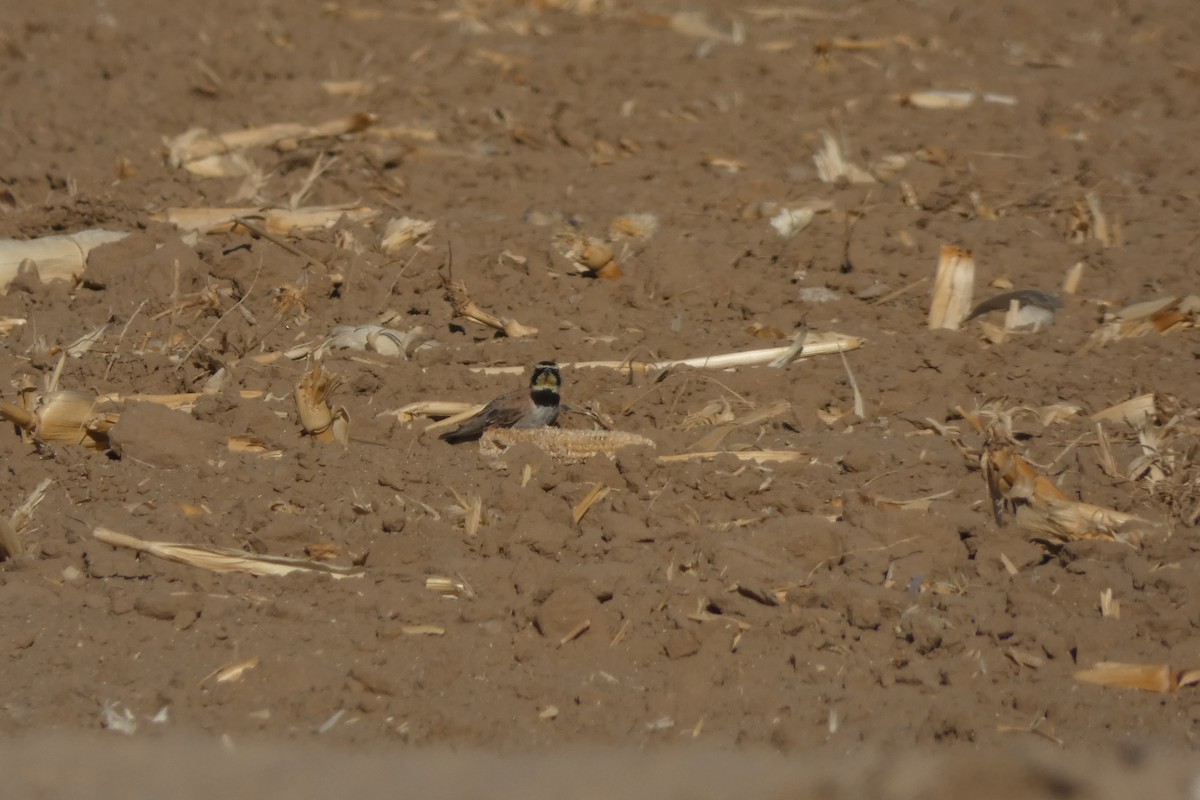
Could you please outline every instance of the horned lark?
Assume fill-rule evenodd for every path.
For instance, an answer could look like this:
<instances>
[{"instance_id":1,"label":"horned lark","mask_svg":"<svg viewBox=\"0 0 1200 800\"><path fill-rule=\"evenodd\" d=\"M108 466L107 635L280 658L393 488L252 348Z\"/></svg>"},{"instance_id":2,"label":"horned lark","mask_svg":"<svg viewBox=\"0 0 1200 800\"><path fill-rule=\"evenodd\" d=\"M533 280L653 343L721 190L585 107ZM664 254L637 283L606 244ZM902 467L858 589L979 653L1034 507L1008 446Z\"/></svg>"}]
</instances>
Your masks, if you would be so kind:
<instances>
[{"instance_id":1,"label":"horned lark","mask_svg":"<svg viewBox=\"0 0 1200 800\"><path fill-rule=\"evenodd\" d=\"M478 413L465 421L455 429L441 435L440 438L453 444L479 439L486 430L493 427L508 428L536 428L554 424L560 409L560 392L561 378L558 366L553 361L541 361L533 369L529 390L516 390L505 394L491 401Z\"/></svg>"},{"instance_id":2,"label":"horned lark","mask_svg":"<svg viewBox=\"0 0 1200 800\"><path fill-rule=\"evenodd\" d=\"M1012 301L1017 301L1018 309L1013 322L1013 329L1039 331L1053 324L1057 310L1063 308L1063 303L1059 298L1037 290L1017 290L1003 293L977 304L966 319L968 321L984 314L999 310L1004 312L1009 308Z\"/></svg>"}]
</instances>

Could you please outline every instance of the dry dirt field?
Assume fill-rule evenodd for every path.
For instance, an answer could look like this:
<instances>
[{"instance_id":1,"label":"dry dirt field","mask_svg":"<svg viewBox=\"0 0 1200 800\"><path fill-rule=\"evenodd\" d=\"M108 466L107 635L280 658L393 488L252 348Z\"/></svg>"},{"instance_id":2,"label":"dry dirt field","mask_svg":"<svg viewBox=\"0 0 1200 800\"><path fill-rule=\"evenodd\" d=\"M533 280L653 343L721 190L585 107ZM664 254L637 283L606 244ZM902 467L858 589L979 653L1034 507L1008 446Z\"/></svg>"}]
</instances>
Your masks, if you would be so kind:
<instances>
[{"instance_id":1,"label":"dry dirt field","mask_svg":"<svg viewBox=\"0 0 1200 800\"><path fill-rule=\"evenodd\" d=\"M567 797L669 795L677 779L695 796L1070 796L1187 795L1200 710L1188 670L1200 667L1200 268L1200 8L1191 0L768 2L569 0L206 2L188 9L144 0L9 3L0 35L0 238L21 240L98 229L126 233L56 279L50 264L0 264L0 396L11 419L68 389L84 399L87 446L4 423L0 505L26 552L0 564L0 722L12 786L53 796L138 780L198 797L229 782L302 796L379 792L397 777L468 795L521 784ZM563 363L567 429L606 425L655 443L568 462L523 442L498 455L439 441L416 402L478 403L522 385L539 359ZM973 251L976 302L1011 288L1052 293L1064 303L1050 329L1004 336L999 311L946 331L926 326L942 246ZM137 537L316 565L284 577L219 572L96 540L97 528ZM295 397L315 347L348 445L305 434ZM805 325L808 345L840 339L856 349L721 370L662 362L787 346ZM1161 692L1083 682L1076 674L1103 661L1149 666ZM233 208L254 227L188 222L181 209ZM511 336L470 318L447 290L452 279ZM354 350L335 327L381 325ZM281 210L336 207L321 219L289 223ZM1177 299L1139 323L1129 304ZM228 134L275 125L254 142ZM1136 397L1131 411L1091 416ZM17 512L40 485L41 503Z\"/></svg>"}]
</instances>

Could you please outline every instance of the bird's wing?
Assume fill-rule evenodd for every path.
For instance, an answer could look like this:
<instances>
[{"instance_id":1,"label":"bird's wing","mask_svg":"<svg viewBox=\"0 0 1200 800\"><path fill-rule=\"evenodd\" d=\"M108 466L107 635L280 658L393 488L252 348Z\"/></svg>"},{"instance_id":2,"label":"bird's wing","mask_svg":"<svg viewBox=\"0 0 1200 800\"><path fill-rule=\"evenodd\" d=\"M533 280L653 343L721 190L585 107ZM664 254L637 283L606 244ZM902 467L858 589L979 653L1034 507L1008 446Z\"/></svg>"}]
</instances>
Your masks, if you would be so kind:
<instances>
[{"instance_id":1,"label":"bird's wing","mask_svg":"<svg viewBox=\"0 0 1200 800\"><path fill-rule=\"evenodd\" d=\"M520 399L521 391L514 391L497 398L489 403L478 413L465 421L453 430L441 435L441 439L454 443L478 439L486 429L493 427L511 427L521 420L523 412L516 400Z\"/></svg>"}]
</instances>

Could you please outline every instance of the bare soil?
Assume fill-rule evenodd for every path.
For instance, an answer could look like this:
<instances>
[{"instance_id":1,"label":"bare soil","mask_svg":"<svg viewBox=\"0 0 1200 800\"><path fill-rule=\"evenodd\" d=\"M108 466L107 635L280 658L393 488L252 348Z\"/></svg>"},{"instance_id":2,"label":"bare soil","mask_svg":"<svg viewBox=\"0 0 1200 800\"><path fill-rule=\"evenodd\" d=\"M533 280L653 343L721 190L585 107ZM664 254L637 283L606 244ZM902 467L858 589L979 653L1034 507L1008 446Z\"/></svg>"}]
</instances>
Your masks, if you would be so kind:
<instances>
[{"instance_id":1,"label":"bare soil","mask_svg":"<svg viewBox=\"0 0 1200 800\"><path fill-rule=\"evenodd\" d=\"M1109 305L1197 290L1200 9L1192 2L833 2L731 11L721 2L205 3L182 14L169 4L120 0L89 6L49 0L9 5L0 38L0 237L28 238L100 227L131 235L93 251L77 282L20 277L0 299L0 316L27 320L0 339L1 398L14 403L21 384L45 388L64 347L110 321L91 351L65 360L57 386L104 395L195 393L222 367L231 380L187 411L127 400L112 435L120 455L4 434L0 510L14 510L44 478L53 481L25 536L31 557L0 565L0 730L78 764L124 737L102 726L132 717L144 746L178 759L216 751L171 746L172 735L247 743L331 766L350 747L382 757L415 747L541 754L607 765L613 751L652 749L704 764L716 751L805 753L841 774L845 792L874 790L865 773L986 787L1016 746L1038 752L1031 774L1091 792L1100 768L1167 790L1182 787L1181 769L1145 770L1149 749L1186 763L1200 716L1194 689L1161 694L1083 684L1072 674L1103 660L1200 668L1200 565L1195 534L1200 338L1192 328L1085 348ZM565 465L526 444L495 458L445 442L391 411L420 400L484 401L522 385L535 361L666 360L785 345L802 320L811 332L864 337L862 349L773 367L624 371L564 367L565 399L657 444ZM978 463L935 429L950 425L968 450L983 444L961 412L1065 403L1081 412L1052 426L1017 414L1018 447L1070 496L1160 523L1138 546L1103 539L1050 544L1012 523L996 526ZM1068 267L1084 262L1083 283L1048 330L991 345L974 322L955 332L925 328L933 271L944 243L974 251L979 300L1007 285L1059 294ZM406 357L337 349L322 358L350 420L347 448L303 435L292 395L306 365L283 352L384 316L395 330L424 329L434 343ZM168 163L166 142L194 126L221 133L280 122L314 124L360 112L379 117L366 131L246 150L259 177L204 178ZM324 267L244 230L191 237L153 216L172 206L285 207L298 192L301 205L361 204L378 215L285 238ZM223 575L95 542L100 525L142 538L281 555L366 559L364 577ZM1107 473L1091 413L1146 392L1156 395L1166 459L1157 485L1133 467L1145 451L1128 425L1105 426L1118 474ZM711 428L683 428L687 417L722 399L736 417L785 402L783 413L730 431L715 450L794 450L800 461L658 461L693 448ZM564 234L604 237L613 218L630 212L656 215L653 237L617 242L618 280L580 276L558 250ZM453 273L480 306L538 330L512 338L455 315L445 299L451 244ZM828 131L875 180L822 182L812 160ZM407 216L437 223L422 244L386 254L379 245L387 220ZM961 109L915 109L898 98L925 88L999 94ZM769 223L775 207L825 201L807 229L785 239ZM470 591L450 599L425 587L430 575L459 579ZM263 440L274 457L228 450L236 434ZM598 483L612 490L576 524L572 511ZM217 682L216 670L254 658L241 680ZM882 503L942 494L922 511ZM332 92L327 81L361 81L352 95ZM1119 617L1100 613L1106 590L1120 603ZM482 516L472 536L467 511L477 497ZM855 417L849 368L866 413ZM749 770L741 791L773 773ZM1098 232L1088 195L1108 221Z\"/></svg>"}]
</instances>

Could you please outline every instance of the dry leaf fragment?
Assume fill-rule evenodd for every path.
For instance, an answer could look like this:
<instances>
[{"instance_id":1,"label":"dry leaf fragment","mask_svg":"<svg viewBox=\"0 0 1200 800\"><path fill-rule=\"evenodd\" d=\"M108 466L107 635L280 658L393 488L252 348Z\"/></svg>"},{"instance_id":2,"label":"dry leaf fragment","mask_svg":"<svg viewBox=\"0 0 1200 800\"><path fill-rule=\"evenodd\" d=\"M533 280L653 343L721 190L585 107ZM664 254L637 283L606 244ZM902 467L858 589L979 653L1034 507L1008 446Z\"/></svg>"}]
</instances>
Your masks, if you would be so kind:
<instances>
[{"instance_id":1,"label":"dry leaf fragment","mask_svg":"<svg viewBox=\"0 0 1200 800\"><path fill-rule=\"evenodd\" d=\"M1091 230L1094 238L1101 242L1102 246L1107 247L1111 245L1110 229L1105 215L1101 207L1099 196L1092 192L1088 192L1086 196L1088 211L1091 217Z\"/></svg>"},{"instance_id":2,"label":"dry leaf fragment","mask_svg":"<svg viewBox=\"0 0 1200 800\"><path fill-rule=\"evenodd\" d=\"M1200 295L1172 296L1133 303L1106 315L1105 321L1092 335L1089 341L1078 353L1083 354L1095 347L1113 341L1143 336L1155 332L1162 334L1181 329L1200 326Z\"/></svg>"},{"instance_id":3,"label":"dry leaf fragment","mask_svg":"<svg viewBox=\"0 0 1200 800\"><path fill-rule=\"evenodd\" d=\"M1018 100L1013 96L996 93L980 93L968 91L926 90L912 92L896 96L896 100L902 105L914 108L930 110L951 109L961 109L971 106L977 101L998 105L1015 106Z\"/></svg>"},{"instance_id":4,"label":"dry leaf fragment","mask_svg":"<svg viewBox=\"0 0 1200 800\"><path fill-rule=\"evenodd\" d=\"M398 219L392 219L387 224L380 244L384 252L392 256L412 244L420 244L431 234L436 225L434 221L425 221L405 216Z\"/></svg>"},{"instance_id":5,"label":"dry leaf fragment","mask_svg":"<svg viewBox=\"0 0 1200 800\"><path fill-rule=\"evenodd\" d=\"M789 239L809 226L815 217L815 211L811 208L781 208L777 214L770 219L770 224L782 238Z\"/></svg>"},{"instance_id":6,"label":"dry leaf fragment","mask_svg":"<svg viewBox=\"0 0 1200 800\"><path fill-rule=\"evenodd\" d=\"M1157 414L1155 394L1147 393L1119 403L1092 414L1091 419L1097 422L1114 422L1121 421L1136 429L1153 422Z\"/></svg>"},{"instance_id":7,"label":"dry leaf fragment","mask_svg":"<svg viewBox=\"0 0 1200 800\"><path fill-rule=\"evenodd\" d=\"M813 158L819 177L823 182L832 183L844 178L852 183L877 183L875 177L867 170L848 161L843 154L841 143L831 132L823 131L822 136L823 146L814 154Z\"/></svg>"},{"instance_id":8,"label":"dry leaf fragment","mask_svg":"<svg viewBox=\"0 0 1200 800\"><path fill-rule=\"evenodd\" d=\"M425 583L427 589L450 599L469 598L474 598L475 594L471 588L464 580L442 576L428 576Z\"/></svg>"},{"instance_id":9,"label":"dry leaf fragment","mask_svg":"<svg viewBox=\"0 0 1200 800\"><path fill-rule=\"evenodd\" d=\"M260 661L260 657L257 656L229 665L218 670L214 674L217 683L222 683L239 682L249 670L253 669L259 665Z\"/></svg>"},{"instance_id":10,"label":"dry leaf fragment","mask_svg":"<svg viewBox=\"0 0 1200 800\"><path fill-rule=\"evenodd\" d=\"M572 512L573 524L578 525L590 509L602 500L612 491L611 487L608 487L601 483L596 483L590 491L580 501L574 508Z\"/></svg>"},{"instance_id":11,"label":"dry leaf fragment","mask_svg":"<svg viewBox=\"0 0 1200 800\"><path fill-rule=\"evenodd\" d=\"M369 93L372 89L371 85L364 81L360 80L344 80L340 81L330 80L320 82L321 87L329 94L333 96L361 97Z\"/></svg>"},{"instance_id":12,"label":"dry leaf fragment","mask_svg":"<svg viewBox=\"0 0 1200 800\"><path fill-rule=\"evenodd\" d=\"M1079 290L1085 268L1085 263L1080 261L1067 270L1063 284L1063 293L1067 295L1076 295Z\"/></svg>"},{"instance_id":13,"label":"dry leaf fragment","mask_svg":"<svg viewBox=\"0 0 1200 800\"><path fill-rule=\"evenodd\" d=\"M107 322L77 339L62 350L70 357L75 358L80 358L92 349L93 346L101 340L104 334L112 324Z\"/></svg>"},{"instance_id":14,"label":"dry leaf fragment","mask_svg":"<svg viewBox=\"0 0 1200 800\"><path fill-rule=\"evenodd\" d=\"M341 557L344 555L342 548L332 543L318 542L306 545L304 549L306 555L315 562L328 562Z\"/></svg>"},{"instance_id":15,"label":"dry leaf fragment","mask_svg":"<svg viewBox=\"0 0 1200 800\"><path fill-rule=\"evenodd\" d=\"M608 230L609 239L615 241L623 239L629 239L635 241L646 241L653 237L659 226L659 221L656 215L651 213L631 213L615 217L610 224Z\"/></svg>"},{"instance_id":16,"label":"dry leaf fragment","mask_svg":"<svg viewBox=\"0 0 1200 800\"><path fill-rule=\"evenodd\" d=\"M1019 666L1029 667L1035 669L1039 668L1045 665L1045 659L1042 657L1029 651L1022 650L1015 647L1010 647L1005 650L1006 655Z\"/></svg>"},{"instance_id":17,"label":"dry leaf fragment","mask_svg":"<svg viewBox=\"0 0 1200 800\"><path fill-rule=\"evenodd\" d=\"M213 155L191 161L183 165L187 172L202 178L239 177L252 177L256 185L261 186L265 179L264 171L242 153L238 152ZM239 198L248 198L252 193L239 193Z\"/></svg>"},{"instance_id":18,"label":"dry leaf fragment","mask_svg":"<svg viewBox=\"0 0 1200 800\"><path fill-rule=\"evenodd\" d=\"M1016 519L1017 524L1030 531L1044 535L1059 541L1069 541L1079 539L1106 539L1137 546L1146 534L1158 532L1160 526L1156 523L1130 514L1086 503L1050 498L1038 505L1022 505L1017 508Z\"/></svg>"},{"instance_id":19,"label":"dry leaf fragment","mask_svg":"<svg viewBox=\"0 0 1200 800\"><path fill-rule=\"evenodd\" d=\"M576 625L561 637L556 644L560 647L578 638L591 627L591 620L585 619Z\"/></svg>"},{"instance_id":20,"label":"dry leaf fragment","mask_svg":"<svg viewBox=\"0 0 1200 800\"><path fill-rule=\"evenodd\" d=\"M18 327L27 324L27 319L22 318L4 317L0 319L0 336L6 336Z\"/></svg>"},{"instance_id":21,"label":"dry leaf fragment","mask_svg":"<svg viewBox=\"0 0 1200 800\"><path fill-rule=\"evenodd\" d=\"M864 495L864 499L876 507L885 510L900 510L925 512L929 510L933 501L952 495L954 491L953 489L910 500L895 500L877 495Z\"/></svg>"},{"instance_id":22,"label":"dry leaf fragment","mask_svg":"<svg viewBox=\"0 0 1200 800\"><path fill-rule=\"evenodd\" d=\"M735 416L726 397L722 396L709 402L702 408L687 415L677 428L684 431L693 429L697 427L706 427L722 423L734 421Z\"/></svg>"},{"instance_id":23,"label":"dry leaf fragment","mask_svg":"<svg viewBox=\"0 0 1200 800\"><path fill-rule=\"evenodd\" d=\"M768 367L780 369L786 367L803 353L808 340L809 332L807 323L802 321L792 335L792 341L785 351L768 363Z\"/></svg>"},{"instance_id":24,"label":"dry leaf fragment","mask_svg":"<svg viewBox=\"0 0 1200 800\"><path fill-rule=\"evenodd\" d=\"M444 628L438 625L426 624L419 624L417 625L405 625L401 627L402 633L406 635L431 636L443 636L446 632Z\"/></svg>"},{"instance_id":25,"label":"dry leaf fragment","mask_svg":"<svg viewBox=\"0 0 1200 800\"><path fill-rule=\"evenodd\" d=\"M1053 424L1063 422L1076 415L1083 410L1081 406L1071 403L1062 402L1043 406L1036 410L1040 423L1046 428Z\"/></svg>"},{"instance_id":26,"label":"dry leaf fragment","mask_svg":"<svg viewBox=\"0 0 1200 800\"><path fill-rule=\"evenodd\" d=\"M701 163L705 166L723 172L730 174L736 174L746 169L749 165L742 160L720 156L712 155L704 158Z\"/></svg>"},{"instance_id":27,"label":"dry leaf fragment","mask_svg":"<svg viewBox=\"0 0 1200 800\"><path fill-rule=\"evenodd\" d=\"M691 37L740 45L745 42L745 33L741 23L735 18L731 22L727 30L719 28L710 21L705 13L701 11L680 11L672 15L668 22L669 27L675 32Z\"/></svg>"},{"instance_id":28,"label":"dry leaf fragment","mask_svg":"<svg viewBox=\"0 0 1200 800\"><path fill-rule=\"evenodd\" d=\"M1100 609L1103 617L1120 618L1120 603L1113 596L1113 591L1110 586L1101 593L1100 602Z\"/></svg>"},{"instance_id":29,"label":"dry leaf fragment","mask_svg":"<svg viewBox=\"0 0 1200 800\"><path fill-rule=\"evenodd\" d=\"M755 426L786 413L791 410L791 403L781 400L764 407L755 409L716 428L691 445L690 450L705 451L715 450L728 435L738 428Z\"/></svg>"},{"instance_id":30,"label":"dry leaf fragment","mask_svg":"<svg viewBox=\"0 0 1200 800\"><path fill-rule=\"evenodd\" d=\"M897 99L901 105L922 109L958 109L965 108L973 104L976 98L975 93L971 91L955 91L930 90L912 92L898 96Z\"/></svg>"},{"instance_id":31,"label":"dry leaf fragment","mask_svg":"<svg viewBox=\"0 0 1200 800\"><path fill-rule=\"evenodd\" d=\"M258 437L246 434L229 437L227 441L227 448L234 453L256 454L266 458L280 458L283 454L283 450L271 449L266 441Z\"/></svg>"},{"instance_id":32,"label":"dry leaf fragment","mask_svg":"<svg viewBox=\"0 0 1200 800\"><path fill-rule=\"evenodd\" d=\"M8 517L0 516L0 561L22 558L28 553L22 537Z\"/></svg>"}]
</instances>

